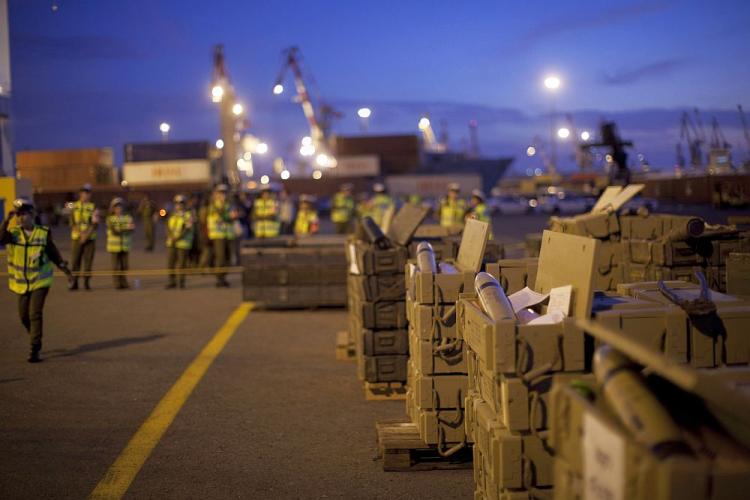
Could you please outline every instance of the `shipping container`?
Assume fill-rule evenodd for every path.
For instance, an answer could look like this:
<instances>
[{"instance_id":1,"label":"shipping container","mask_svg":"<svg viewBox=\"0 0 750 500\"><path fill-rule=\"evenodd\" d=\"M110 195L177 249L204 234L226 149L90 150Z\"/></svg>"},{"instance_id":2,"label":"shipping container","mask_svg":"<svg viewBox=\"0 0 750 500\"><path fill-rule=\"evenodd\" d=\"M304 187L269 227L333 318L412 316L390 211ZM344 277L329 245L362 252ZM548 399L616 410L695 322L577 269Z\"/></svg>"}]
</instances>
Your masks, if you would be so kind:
<instances>
[{"instance_id":1,"label":"shipping container","mask_svg":"<svg viewBox=\"0 0 750 500\"><path fill-rule=\"evenodd\" d=\"M191 141L189 142L174 142L127 144L124 147L124 160L127 163L140 162L154 162L176 160L205 160L210 158L211 146L208 141Z\"/></svg>"}]
</instances>

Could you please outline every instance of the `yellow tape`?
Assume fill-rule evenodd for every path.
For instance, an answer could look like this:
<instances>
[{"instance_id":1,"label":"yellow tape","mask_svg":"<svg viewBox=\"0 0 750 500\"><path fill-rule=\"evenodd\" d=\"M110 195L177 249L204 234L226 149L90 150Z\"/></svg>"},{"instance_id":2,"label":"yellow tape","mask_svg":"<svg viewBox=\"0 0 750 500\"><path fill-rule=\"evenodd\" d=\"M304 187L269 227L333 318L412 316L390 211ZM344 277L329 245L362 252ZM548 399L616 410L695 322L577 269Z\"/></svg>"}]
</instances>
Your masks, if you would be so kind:
<instances>
[{"instance_id":1,"label":"yellow tape","mask_svg":"<svg viewBox=\"0 0 750 500\"><path fill-rule=\"evenodd\" d=\"M231 267L211 268L162 269L148 269L120 271L110 270L93 270L89 272L81 271L74 272L73 276L83 277L88 276L163 276L172 274L179 275L204 275L241 273L244 268L240 266L235 266ZM56 271L53 275L64 277L64 272ZM9 277L9 272L0 273L0 277Z\"/></svg>"}]
</instances>

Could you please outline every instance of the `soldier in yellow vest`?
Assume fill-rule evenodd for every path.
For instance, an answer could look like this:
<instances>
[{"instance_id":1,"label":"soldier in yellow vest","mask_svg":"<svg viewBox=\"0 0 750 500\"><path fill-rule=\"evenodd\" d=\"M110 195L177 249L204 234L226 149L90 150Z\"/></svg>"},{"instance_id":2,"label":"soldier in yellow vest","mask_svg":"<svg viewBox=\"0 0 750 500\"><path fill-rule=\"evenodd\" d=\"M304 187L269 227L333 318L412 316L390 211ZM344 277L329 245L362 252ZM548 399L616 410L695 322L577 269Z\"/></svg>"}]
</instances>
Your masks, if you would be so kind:
<instances>
[{"instance_id":1,"label":"soldier in yellow vest","mask_svg":"<svg viewBox=\"0 0 750 500\"><path fill-rule=\"evenodd\" d=\"M470 207L466 217L489 223L489 228L488 239L491 240L494 238L492 228L492 224L490 212L485 202L485 194L480 190L474 189L471 194Z\"/></svg>"},{"instance_id":2,"label":"soldier in yellow vest","mask_svg":"<svg viewBox=\"0 0 750 500\"><path fill-rule=\"evenodd\" d=\"M270 186L266 185L261 188L260 197L255 200L253 207L254 233L256 238L273 238L279 236L280 227L278 203Z\"/></svg>"},{"instance_id":3,"label":"soldier in yellow vest","mask_svg":"<svg viewBox=\"0 0 750 500\"><path fill-rule=\"evenodd\" d=\"M184 273L180 273L177 280L174 270L184 271L187 267L188 257L189 252L193 245L194 231L194 225L192 212L186 209L186 198L182 195L177 195L174 199L174 212L170 215L167 225L167 237L166 244L168 252L168 269L171 271L169 275L169 281L166 287L168 289L176 288L178 280L180 288L185 288L185 283L186 277Z\"/></svg>"},{"instance_id":4,"label":"soldier in yellow vest","mask_svg":"<svg viewBox=\"0 0 750 500\"><path fill-rule=\"evenodd\" d=\"M96 246L97 229L99 222L99 215L95 205L91 201L91 187L88 183L79 190L79 199L73 205L70 218L72 249L72 273L77 273L83 265L85 289L90 290L90 273L93 263ZM70 290L78 290L78 276L76 275L69 285Z\"/></svg>"},{"instance_id":5,"label":"soldier in yellow vest","mask_svg":"<svg viewBox=\"0 0 750 500\"><path fill-rule=\"evenodd\" d=\"M34 205L27 199L18 199L13 202L13 210L9 213L0 229L0 244L6 245L10 290L18 295L18 309L20 320L30 336L30 354L28 361L32 363L42 361L39 354L42 346L43 326L43 310L46 297L53 280L53 270L52 263L56 265L70 277L71 273L51 238L49 228L34 223ZM11 220L15 220L11 226Z\"/></svg>"},{"instance_id":6,"label":"soldier in yellow vest","mask_svg":"<svg viewBox=\"0 0 750 500\"><path fill-rule=\"evenodd\" d=\"M301 195L299 200L300 202L300 206L295 220L294 231L295 236L300 237L306 237L317 233L319 228L319 221L318 214L313 205L315 199L311 196L305 195Z\"/></svg>"},{"instance_id":7,"label":"soldier in yellow vest","mask_svg":"<svg viewBox=\"0 0 750 500\"><path fill-rule=\"evenodd\" d=\"M217 269L226 267L229 248L229 232L233 230L233 214L227 201L227 196L228 188L225 184L221 184L214 189L213 197L207 215L208 237L212 245L214 257L214 265ZM230 287L226 279L226 273L220 271L216 273L217 280L216 287Z\"/></svg>"},{"instance_id":8,"label":"soldier in yellow vest","mask_svg":"<svg viewBox=\"0 0 750 500\"><path fill-rule=\"evenodd\" d=\"M458 183L449 183L447 197L441 200L439 214L440 225L452 232L460 232L463 227L466 214L466 204L464 200L459 197L460 191L460 187Z\"/></svg>"},{"instance_id":9,"label":"soldier in yellow vest","mask_svg":"<svg viewBox=\"0 0 750 500\"><path fill-rule=\"evenodd\" d=\"M335 228L337 234L347 234L351 229L351 222L353 218L355 209L355 203L352 194L352 184L346 183L341 186L338 192L334 194L332 202L331 213L331 220L334 224Z\"/></svg>"},{"instance_id":10,"label":"soldier in yellow vest","mask_svg":"<svg viewBox=\"0 0 750 500\"><path fill-rule=\"evenodd\" d=\"M380 226L382 226L386 213L395 206L394 202L390 196L386 192L385 184L377 183L373 187L374 195L369 202L369 214L376 223Z\"/></svg>"},{"instance_id":11,"label":"soldier in yellow vest","mask_svg":"<svg viewBox=\"0 0 750 500\"><path fill-rule=\"evenodd\" d=\"M132 216L124 212L124 201L121 197L116 197L111 200L109 214L106 220L107 235L106 248L107 252L111 255L112 268L115 273L125 273L129 268L129 255L132 244L132 235L135 228ZM117 289L125 289L129 288L126 276L123 274L113 274L114 287Z\"/></svg>"}]
</instances>

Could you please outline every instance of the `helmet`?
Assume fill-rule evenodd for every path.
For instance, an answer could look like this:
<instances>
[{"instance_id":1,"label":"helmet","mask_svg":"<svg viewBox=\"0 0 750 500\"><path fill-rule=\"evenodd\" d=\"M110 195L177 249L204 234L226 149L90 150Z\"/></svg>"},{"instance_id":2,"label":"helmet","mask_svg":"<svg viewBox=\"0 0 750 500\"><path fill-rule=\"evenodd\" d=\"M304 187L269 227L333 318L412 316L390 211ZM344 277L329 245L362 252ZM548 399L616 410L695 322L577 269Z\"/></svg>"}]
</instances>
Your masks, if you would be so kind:
<instances>
[{"instance_id":1,"label":"helmet","mask_svg":"<svg viewBox=\"0 0 750 500\"><path fill-rule=\"evenodd\" d=\"M476 197L483 201L485 200L485 196L484 192L478 189L475 189L471 191L471 195L474 197Z\"/></svg>"},{"instance_id":2,"label":"helmet","mask_svg":"<svg viewBox=\"0 0 750 500\"><path fill-rule=\"evenodd\" d=\"M186 202L186 198L185 196L181 194L178 194L174 197L173 202L176 204L183 204Z\"/></svg>"},{"instance_id":3,"label":"helmet","mask_svg":"<svg viewBox=\"0 0 750 500\"><path fill-rule=\"evenodd\" d=\"M460 191L460 187L459 183L453 182L452 182L447 185L447 190L450 191L456 191L456 192Z\"/></svg>"},{"instance_id":4,"label":"helmet","mask_svg":"<svg viewBox=\"0 0 750 500\"><path fill-rule=\"evenodd\" d=\"M90 183L84 183L79 190L81 192L90 192L92 191L92 187Z\"/></svg>"},{"instance_id":5,"label":"helmet","mask_svg":"<svg viewBox=\"0 0 750 500\"><path fill-rule=\"evenodd\" d=\"M224 193L228 192L229 189L227 185L222 183L216 186L215 189L216 192L224 192Z\"/></svg>"},{"instance_id":6,"label":"helmet","mask_svg":"<svg viewBox=\"0 0 750 500\"><path fill-rule=\"evenodd\" d=\"M373 191L377 193L381 193L385 192L385 188L384 184L380 183L375 183L373 186Z\"/></svg>"},{"instance_id":7,"label":"helmet","mask_svg":"<svg viewBox=\"0 0 750 500\"><path fill-rule=\"evenodd\" d=\"M353 184L351 183L345 183L341 185L340 188L343 191L349 191L349 192L353 190Z\"/></svg>"},{"instance_id":8,"label":"helmet","mask_svg":"<svg viewBox=\"0 0 750 500\"><path fill-rule=\"evenodd\" d=\"M14 210L18 212L29 212L34 210L34 205L32 201L27 198L21 197L14 200L13 205Z\"/></svg>"},{"instance_id":9,"label":"helmet","mask_svg":"<svg viewBox=\"0 0 750 500\"><path fill-rule=\"evenodd\" d=\"M314 196L305 194L301 194L299 198L300 203L313 203L315 200Z\"/></svg>"},{"instance_id":10,"label":"helmet","mask_svg":"<svg viewBox=\"0 0 750 500\"><path fill-rule=\"evenodd\" d=\"M123 198L119 197L116 197L112 199L110 203L110 208L113 208L118 205L122 206L124 205L124 201Z\"/></svg>"}]
</instances>

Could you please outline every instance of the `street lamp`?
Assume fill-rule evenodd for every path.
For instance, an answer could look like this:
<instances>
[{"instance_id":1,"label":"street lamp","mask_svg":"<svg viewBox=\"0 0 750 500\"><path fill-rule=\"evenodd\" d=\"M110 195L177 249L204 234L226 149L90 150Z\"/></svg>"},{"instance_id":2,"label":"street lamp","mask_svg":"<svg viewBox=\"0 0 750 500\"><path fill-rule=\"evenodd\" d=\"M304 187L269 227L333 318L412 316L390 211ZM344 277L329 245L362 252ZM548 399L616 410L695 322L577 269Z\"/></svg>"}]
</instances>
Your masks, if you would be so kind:
<instances>
[{"instance_id":1,"label":"street lamp","mask_svg":"<svg viewBox=\"0 0 750 500\"><path fill-rule=\"evenodd\" d=\"M162 136L162 140L167 143L168 138L168 134L171 128L170 124L166 122L162 122L159 126L159 130L161 131Z\"/></svg>"},{"instance_id":2,"label":"street lamp","mask_svg":"<svg viewBox=\"0 0 750 500\"><path fill-rule=\"evenodd\" d=\"M357 113L360 119L360 122L363 132L367 132L369 125L369 119L371 115L372 111L369 107L363 107L358 109Z\"/></svg>"},{"instance_id":3,"label":"street lamp","mask_svg":"<svg viewBox=\"0 0 750 500\"><path fill-rule=\"evenodd\" d=\"M418 123L418 127L419 129L424 131L430 127L430 122L429 118L425 117L421 117Z\"/></svg>"},{"instance_id":4,"label":"street lamp","mask_svg":"<svg viewBox=\"0 0 750 500\"><path fill-rule=\"evenodd\" d=\"M223 149L224 145L224 141L221 139L217 139L215 143L216 148L220 150Z\"/></svg>"},{"instance_id":5,"label":"street lamp","mask_svg":"<svg viewBox=\"0 0 750 500\"><path fill-rule=\"evenodd\" d=\"M567 128L563 127L557 130L557 136L561 139L565 140L566 139L570 136L570 130Z\"/></svg>"},{"instance_id":6,"label":"street lamp","mask_svg":"<svg viewBox=\"0 0 750 500\"><path fill-rule=\"evenodd\" d=\"M218 103L222 101L225 92L223 87L220 85L214 85L211 90L212 100L214 103Z\"/></svg>"},{"instance_id":7,"label":"street lamp","mask_svg":"<svg viewBox=\"0 0 750 500\"><path fill-rule=\"evenodd\" d=\"M545 77L543 81L544 87L552 94L551 102L550 125L550 145L551 149L550 162L550 173L554 174L556 170L556 153L555 130L555 117L556 113L555 108L555 96L562 83L560 77L551 73Z\"/></svg>"},{"instance_id":8,"label":"street lamp","mask_svg":"<svg viewBox=\"0 0 750 500\"><path fill-rule=\"evenodd\" d=\"M536 148L533 146L529 146L526 151L527 156L529 157L533 157L536 153Z\"/></svg>"},{"instance_id":9,"label":"street lamp","mask_svg":"<svg viewBox=\"0 0 750 500\"><path fill-rule=\"evenodd\" d=\"M239 103L235 103L232 107L232 112L235 116L239 116L243 113L244 109L243 105Z\"/></svg>"},{"instance_id":10,"label":"street lamp","mask_svg":"<svg viewBox=\"0 0 750 500\"><path fill-rule=\"evenodd\" d=\"M262 155L267 153L269 149L267 143L261 142L257 144L255 148L255 152Z\"/></svg>"},{"instance_id":11,"label":"street lamp","mask_svg":"<svg viewBox=\"0 0 750 500\"><path fill-rule=\"evenodd\" d=\"M273 92L275 95L279 95L283 93L284 92L284 88L282 84L276 84L273 88Z\"/></svg>"},{"instance_id":12,"label":"street lamp","mask_svg":"<svg viewBox=\"0 0 750 500\"><path fill-rule=\"evenodd\" d=\"M590 132L583 130L580 135L581 140L586 141L588 141L589 140L591 136Z\"/></svg>"}]
</instances>

